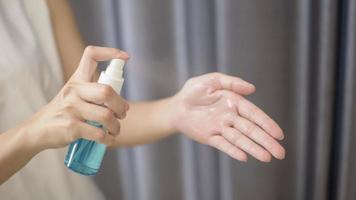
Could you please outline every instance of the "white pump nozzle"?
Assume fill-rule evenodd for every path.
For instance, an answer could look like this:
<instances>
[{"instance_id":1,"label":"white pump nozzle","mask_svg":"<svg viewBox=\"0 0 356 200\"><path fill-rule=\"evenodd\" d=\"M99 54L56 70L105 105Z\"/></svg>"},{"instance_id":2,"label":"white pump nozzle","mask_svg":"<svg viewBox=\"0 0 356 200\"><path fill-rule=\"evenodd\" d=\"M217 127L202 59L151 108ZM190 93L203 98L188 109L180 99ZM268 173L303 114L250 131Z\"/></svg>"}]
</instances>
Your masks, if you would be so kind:
<instances>
[{"instance_id":1,"label":"white pump nozzle","mask_svg":"<svg viewBox=\"0 0 356 200\"><path fill-rule=\"evenodd\" d=\"M105 72L108 75L115 79L122 78L123 70L125 63L125 61L121 59L113 59L110 63L110 64L107 68Z\"/></svg>"},{"instance_id":2,"label":"white pump nozzle","mask_svg":"<svg viewBox=\"0 0 356 200\"><path fill-rule=\"evenodd\" d=\"M98 81L100 83L106 84L112 86L112 88L116 91L119 95L124 81L123 74L123 70L125 62L124 60L120 59L113 59L105 71L101 72L101 74Z\"/></svg>"}]
</instances>

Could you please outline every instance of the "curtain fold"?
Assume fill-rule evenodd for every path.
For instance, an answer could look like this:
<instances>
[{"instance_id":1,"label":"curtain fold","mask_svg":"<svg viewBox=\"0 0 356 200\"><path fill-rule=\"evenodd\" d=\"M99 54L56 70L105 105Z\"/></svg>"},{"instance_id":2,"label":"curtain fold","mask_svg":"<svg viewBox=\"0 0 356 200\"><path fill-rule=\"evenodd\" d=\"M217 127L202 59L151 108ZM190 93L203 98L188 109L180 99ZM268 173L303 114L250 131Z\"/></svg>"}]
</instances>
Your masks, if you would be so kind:
<instances>
[{"instance_id":1,"label":"curtain fold","mask_svg":"<svg viewBox=\"0 0 356 200\"><path fill-rule=\"evenodd\" d=\"M318 1L307 1L304 7L300 7L298 14L303 16L304 12L308 12L306 27L298 31L306 31L307 43L301 51L305 54L306 62L306 70L304 76L308 78L308 86L304 89L307 93L307 110L305 118L307 127L305 139L306 147L306 164L305 169L307 169L305 176L304 183L305 192L304 199L327 199L328 195L328 184L331 143L334 116L333 113L335 90L334 85L336 84L335 75L337 60L337 39L339 32L337 29L338 15L338 5L337 1L329 0L322 0Z\"/></svg>"},{"instance_id":2,"label":"curtain fold","mask_svg":"<svg viewBox=\"0 0 356 200\"><path fill-rule=\"evenodd\" d=\"M355 102L356 98L356 83L355 79L356 75L356 36L356 0L345 0L341 2L340 24L340 39L338 67L338 88L335 111L336 117L335 134L333 138L335 142L334 143L333 162L331 166L333 176L331 178L330 189L332 198L337 200L348 199L354 199L356 195L354 188L356 187L356 176L355 172L356 164L356 160L353 154L356 150L356 138L354 133L356 117L356 106Z\"/></svg>"},{"instance_id":3,"label":"curtain fold","mask_svg":"<svg viewBox=\"0 0 356 200\"><path fill-rule=\"evenodd\" d=\"M355 90L356 20L356 0L296 0L292 1L276 0L257 1L213 0L79 0L71 1L82 33L88 43L116 47L129 51L133 58L128 62L125 75L124 96L130 100L151 100L172 95L179 90L188 78L210 72L217 71L241 77L254 83L258 91L248 98L264 110L281 125L287 137L282 143L286 147L287 155L285 160L268 163L260 163L250 157L247 163L236 161L210 147L199 144L179 134L156 143L130 148L122 148L109 152L104 162L103 170L96 180L108 199L145 200L181 199L190 200L231 200L235 199L298 200L352 199L356 194L352 190L356 185L356 175L353 170L356 164L356 159L352 157L356 140L352 133L356 119Z\"/></svg>"}]
</instances>

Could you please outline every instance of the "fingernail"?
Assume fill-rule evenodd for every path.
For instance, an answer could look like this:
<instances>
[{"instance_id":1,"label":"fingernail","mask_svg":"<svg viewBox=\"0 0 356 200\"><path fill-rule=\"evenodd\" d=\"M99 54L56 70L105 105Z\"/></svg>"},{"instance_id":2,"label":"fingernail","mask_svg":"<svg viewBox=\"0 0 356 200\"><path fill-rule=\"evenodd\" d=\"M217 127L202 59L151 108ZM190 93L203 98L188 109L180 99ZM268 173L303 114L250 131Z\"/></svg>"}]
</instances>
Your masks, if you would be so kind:
<instances>
[{"instance_id":1,"label":"fingernail","mask_svg":"<svg viewBox=\"0 0 356 200\"><path fill-rule=\"evenodd\" d=\"M256 90L256 86L253 84L251 84L251 87L255 90Z\"/></svg>"},{"instance_id":2,"label":"fingernail","mask_svg":"<svg viewBox=\"0 0 356 200\"><path fill-rule=\"evenodd\" d=\"M261 161L266 162L270 162L272 160L272 156L269 154L267 153L261 157Z\"/></svg>"},{"instance_id":3,"label":"fingernail","mask_svg":"<svg viewBox=\"0 0 356 200\"><path fill-rule=\"evenodd\" d=\"M124 119L126 116L126 112L122 114L121 114L119 119Z\"/></svg>"},{"instance_id":4,"label":"fingernail","mask_svg":"<svg viewBox=\"0 0 356 200\"><path fill-rule=\"evenodd\" d=\"M281 160L285 159L286 153L284 147L283 149L280 156L279 157L280 161Z\"/></svg>"},{"instance_id":5,"label":"fingernail","mask_svg":"<svg viewBox=\"0 0 356 200\"><path fill-rule=\"evenodd\" d=\"M121 50L120 49L120 54L125 57L128 58L131 56L126 52Z\"/></svg>"},{"instance_id":6,"label":"fingernail","mask_svg":"<svg viewBox=\"0 0 356 200\"><path fill-rule=\"evenodd\" d=\"M282 160L285 159L285 155L283 155L278 159Z\"/></svg>"}]
</instances>

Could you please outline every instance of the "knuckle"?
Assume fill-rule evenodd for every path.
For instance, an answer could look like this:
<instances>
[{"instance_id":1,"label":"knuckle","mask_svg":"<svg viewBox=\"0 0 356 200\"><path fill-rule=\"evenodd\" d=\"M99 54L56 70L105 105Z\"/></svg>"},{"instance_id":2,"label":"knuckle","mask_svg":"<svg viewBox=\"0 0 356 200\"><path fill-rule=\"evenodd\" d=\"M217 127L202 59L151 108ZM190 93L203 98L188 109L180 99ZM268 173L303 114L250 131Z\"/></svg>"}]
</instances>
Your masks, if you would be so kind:
<instances>
[{"instance_id":1,"label":"knuckle","mask_svg":"<svg viewBox=\"0 0 356 200\"><path fill-rule=\"evenodd\" d=\"M234 81L240 82L244 82L244 80L242 78L238 77L234 77L234 79L233 77Z\"/></svg>"},{"instance_id":2,"label":"knuckle","mask_svg":"<svg viewBox=\"0 0 356 200\"><path fill-rule=\"evenodd\" d=\"M222 73L216 72L210 72L212 73L208 73L206 76L206 78L212 81L217 82L218 82L223 75Z\"/></svg>"},{"instance_id":3,"label":"knuckle","mask_svg":"<svg viewBox=\"0 0 356 200\"><path fill-rule=\"evenodd\" d=\"M196 77L191 77L193 78L189 78L186 82L186 85L189 85L193 83L195 78Z\"/></svg>"},{"instance_id":4,"label":"knuckle","mask_svg":"<svg viewBox=\"0 0 356 200\"><path fill-rule=\"evenodd\" d=\"M100 90L100 97L104 100L106 100L112 97L113 95L113 90L111 86L106 85L102 84L104 85L101 85Z\"/></svg>"},{"instance_id":5,"label":"knuckle","mask_svg":"<svg viewBox=\"0 0 356 200\"><path fill-rule=\"evenodd\" d=\"M240 134L235 134L232 138L232 140L233 144L238 145L240 145L241 144L243 140L243 136Z\"/></svg>"},{"instance_id":6,"label":"knuckle","mask_svg":"<svg viewBox=\"0 0 356 200\"><path fill-rule=\"evenodd\" d=\"M72 95L74 92L75 94L75 87L76 87L74 83L68 83L62 88L62 92L59 94L61 94L61 98L62 100L66 99Z\"/></svg>"},{"instance_id":7,"label":"knuckle","mask_svg":"<svg viewBox=\"0 0 356 200\"><path fill-rule=\"evenodd\" d=\"M124 119L126 116L126 111L121 111L117 113L119 114L118 117L120 119Z\"/></svg>"},{"instance_id":8,"label":"knuckle","mask_svg":"<svg viewBox=\"0 0 356 200\"><path fill-rule=\"evenodd\" d=\"M85 48L84 53L84 54L89 56L92 55L93 51L95 50L95 46L91 45L89 45Z\"/></svg>"},{"instance_id":9,"label":"knuckle","mask_svg":"<svg viewBox=\"0 0 356 200\"><path fill-rule=\"evenodd\" d=\"M260 154L260 159L265 162L267 162L271 161L271 155L265 151L262 151Z\"/></svg>"},{"instance_id":10,"label":"knuckle","mask_svg":"<svg viewBox=\"0 0 356 200\"><path fill-rule=\"evenodd\" d=\"M102 142L105 140L105 132L102 130L98 130L97 133L97 139Z\"/></svg>"},{"instance_id":11,"label":"knuckle","mask_svg":"<svg viewBox=\"0 0 356 200\"><path fill-rule=\"evenodd\" d=\"M222 141L223 140L217 140L217 142L216 140L214 144L216 147L217 148L221 150L225 149L224 148L224 145Z\"/></svg>"},{"instance_id":12,"label":"knuckle","mask_svg":"<svg viewBox=\"0 0 356 200\"><path fill-rule=\"evenodd\" d=\"M221 128L228 127L232 127L234 126L234 122L232 118L228 116L224 116L220 118L222 119L219 120L220 124L219 124Z\"/></svg>"},{"instance_id":13,"label":"knuckle","mask_svg":"<svg viewBox=\"0 0 356 200\"><path fill-rule=\"evenodd\" d=\"M105 136L106 138L105 133L103 130L99 130L99 129L93 134L95 134L94 139L96 141L100 143L105 143Z\"/></svg>"},{"instance_id":14,"label":"knuckle","mask_svg":"<svg viewBox=\"0 0 356 200\"><path fill-rule=\"evenodd\" d=\"M261 125L263 128L264 129L268 131L275 137L282 137L284 134L282 129L274 122L267 117L264 117L261 121Z\"/></svg>"},{"instance_id":15,"label":"knuckle","mask_svg":"<svg viewBox=\"0 0 356 200\"><path fill-rule=\"evenodd\" d=\"M66 119L68 117L68 113L67 112L63 110L59 110L59 111L55 113L55 118L60 119L64 119L62 118Z\"/></svg>"},{"instance_id":16,"label":"knuckle","mask_svg":"<svg viewBox=\"0 0 356 200\"><path fill-rule=\"evenodd\" d=\"M247 110L247 114L248 113L251 115L257 114L256 113L258 109L256 106L250 106Z\"/></svg>"},{"instance_id":17,"label":"knuckle","mask_svg":"<svg viewBox=\"0 0 356 200\"><path fill-rule=\"evenodd\" d=\"M274 126L271 122L272 121L269 121L267 117L263 117L260 121L262 127L268 130L272 130L275 131L275 127Z\"/></svg>"},{"instance_id":18,"label":"knuckle","mask_svg":"<svg viewBox=\"0 0 356 200\"><path fill-rule=\"evenodd\" d=\"M255 106L250 106L252 107L248 108L247 112L250 117L251 118L256 115L259 109Z\"/></svg>"},{"instance_id":19,"label":"knuckle","mask_svg":"<svg viewBox=\"0 0 356 200\"><path fill-rule=\"evenodd\" d=\"M115 55L116 54L120 54L120 50L115 48L111 48L110 50L111 54Z\"/></svg>"},{"instance_id":20,"label":"knuckle","mask_svg":"<svg viewBox=\"0 0 356 200\"><path fill-rule=\"evenodd\" d=\"M210 76L214 78L217 78L222 75L222 73L216 72L213 72L209 73Z\"/></svg>"},{"instance_id":21,"label":"knuckle","mask_svg":"<svg viewBox=\"0 0 356 200\"><path fill-rule=\"evenodd\" d=\"M218 149L220 148L217 147L217 143L215 139L213 138L215 137L210 137L206 139L206 143L205 144L212 146L210 147L214 147Z\"/></svg>"},{"instance_id":22,"label":"knuckle","mask_svg":"<svg viewBox=\"0 0 356 200\"><path fill-rule=\"evenodd\" d=\"M111 125L109 131L110 135L118 135L120 131L120 125L118 121L116 119Z\"/></svg>"},{"instance_id":23,"label":"knuckle","mask_svg":"<svg viewBox=\"0 0 356 200\"><path fill-rule=\"evenodd\" d=\"M257 148L255 144L251 143L252 142L248 140L244 142L241 142L240 146L246 151L251 153L252 154L256 152L257 151L259 150L255 148Z\"/></svg>"},{"instance_id":24,"label":"knuckle","mask_svg":"<svg viewBox=\"0 0 356 200\"><path fill-rule=\"evenodd\" d=\"M260 136L258 140L261 142L259 142L264 148L270 150L268 149L273 149L275 145L275 144L274 140L268 137L264 136Z\"/></svg>"},{"instance_id":25,"label":"knuckle","mask_svg":"<svg viewBox=\"0 0 356 200\"><path fill-rule=\"evenodd\" d=\"M103 138L105 135L106 134L104 129L102 128L94 128L90 134L93 134L95 139L95 140L99 140Z\"/></svg>"},{"instance_id":26,"label":"knuckle","mask_svg":"<svg viewBox=\"0 0 356 200\"><path fill-rule=\"evenodd\" d=\"M71 113L74 109L75 107L72 102L69 101L65 101L63 104L62 108L63 112L67 113Z\"/></svg>"},{"instance_id":27,"label":"knuckle","mask_svg":"<svg viewBox=\"0 0 356 200\"><path fill-rule=\"evenodd\" d=\"M185 85L193 85L199 80L200 76L194 76L196 77L191 77L187 80Z\"/></svg>"},{"instance_id":28,"label":"knuckle","mask_svg":"<svg viewBox=\"0 0 356 200\"><path fill-rule=\"evenodd\" d=\"M113 115L112 111L108 110L110 109L106 109L102 112L101 117L104 121L111 121L113 119Z\"/></svg>"},{"instance_id":29,"label":"knuckle","mask_svg":"<svg viewBox=\"0 0 356 200\"><path fill-rule=\"evenodd\" d=\"M256 126L255 125L251 123L247 123L245 126L245 133L248 135L250 135L255 132L256 128Z\"/></svg>"}]
</instances>

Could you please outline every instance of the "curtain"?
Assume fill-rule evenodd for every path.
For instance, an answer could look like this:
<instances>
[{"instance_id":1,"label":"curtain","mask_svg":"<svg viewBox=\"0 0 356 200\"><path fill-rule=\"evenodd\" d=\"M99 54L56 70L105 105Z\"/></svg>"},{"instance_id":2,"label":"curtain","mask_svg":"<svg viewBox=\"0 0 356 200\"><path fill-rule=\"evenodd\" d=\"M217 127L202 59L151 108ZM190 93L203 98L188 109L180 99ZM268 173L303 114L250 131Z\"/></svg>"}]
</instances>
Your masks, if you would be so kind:
<instances>
[{"instance_id":1,"label":"curtain","mask_svg":"<svg viewBox=\"0 0 356 200\"><path fill-rule=\"evenodd\" d=\"M356 120L356 85L354 78L356 71L356 0L295 0L291 1L277 0L126 0L78 0L71 2L77 18L77 22L87 43L91 44L121 48L130 53L133 58L127 63L124 96L130 100L151 100L172 95L181 88L187 78L210 72L217 71L241 77L255 84L258 92L248 98L264 110L281 125L286 135L283 144L286 148L286 159L281 161L275 160L268 164L259 162L251 158L245 163L234 160L212 148L197 143L179 134L155 143L108 152L101 172L95 179L108 199L143 200L183 199L188 200L234 200L239 199L294 200L355 199L356 175L355 171L356 161L352 153L356 151L356 137L353 133Z\"/></svg>"}]
</instances>

